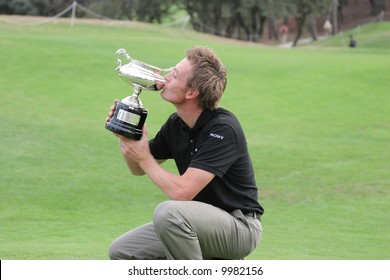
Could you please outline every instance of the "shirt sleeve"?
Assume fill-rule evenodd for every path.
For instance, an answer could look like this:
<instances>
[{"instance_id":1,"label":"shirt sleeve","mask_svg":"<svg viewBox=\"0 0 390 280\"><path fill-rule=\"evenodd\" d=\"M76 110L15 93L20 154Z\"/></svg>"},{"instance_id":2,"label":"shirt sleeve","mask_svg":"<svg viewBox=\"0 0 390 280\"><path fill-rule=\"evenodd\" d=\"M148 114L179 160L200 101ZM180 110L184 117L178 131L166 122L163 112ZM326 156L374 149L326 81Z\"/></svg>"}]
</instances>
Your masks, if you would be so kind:
<instances>
[{"instance_id":1,"label":"shirt sleeve","mask_svg":"<svg viewBox=\"0 0 390 280\"><path fill-rule=\"evenodd\" d=\"M233 127L228 124L219 124L204 133L200 139L199 143L196 147L195 154L190 164L190 167L197 168L207 171L214 174L219 177L223 177L226 172L238 158L238 149L239 139Z\"/></svg>"}]
</instances>

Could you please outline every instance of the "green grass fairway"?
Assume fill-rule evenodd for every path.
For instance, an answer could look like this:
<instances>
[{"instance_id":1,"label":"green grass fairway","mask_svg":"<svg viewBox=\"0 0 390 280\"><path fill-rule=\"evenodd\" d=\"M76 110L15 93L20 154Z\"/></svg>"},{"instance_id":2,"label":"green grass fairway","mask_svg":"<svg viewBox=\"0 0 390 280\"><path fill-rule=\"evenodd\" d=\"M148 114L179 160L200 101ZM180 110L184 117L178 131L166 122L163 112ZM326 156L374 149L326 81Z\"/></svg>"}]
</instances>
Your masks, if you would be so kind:
<instances>
[{"instance_id":1,"label":"green grass fairway","mask_svg":"<svg viewBox=\"0 0 390 280\"><path fill-rule=\"evenodd\" d=\"M356 50L338 46L338 42L294 49L269 48L180 30L138 24L114 25L81 24L79 20L73 28L67 23L26 26L0 23L0 259L108 259L107 250L112 240L129 229L151 220L154 207L167 198L145 177L134 177L129 174L120 154L116 138L104 128L105 118L113 100L129 95L133 90L116 75L115 51L123 47L135 58L160 67L172 66L184 57L185 50L193 45L208 45L218 53L228 67L228 87L220 106L231 110L238 116L245 130L254 165L262 203L266 212L262 219L264 231L262 243L248 259L389 259L390 223L390 49L382 42L389 39L390 23L382 23L383 34L378 41L369 40L371 30L361 27ZM147 120L149 135L153 136L175 107L161 100L158 93L143 91L141 98L149 113ZM165 167L175 172L173 163L166 163Z\"/></svg>"}]
</instances>

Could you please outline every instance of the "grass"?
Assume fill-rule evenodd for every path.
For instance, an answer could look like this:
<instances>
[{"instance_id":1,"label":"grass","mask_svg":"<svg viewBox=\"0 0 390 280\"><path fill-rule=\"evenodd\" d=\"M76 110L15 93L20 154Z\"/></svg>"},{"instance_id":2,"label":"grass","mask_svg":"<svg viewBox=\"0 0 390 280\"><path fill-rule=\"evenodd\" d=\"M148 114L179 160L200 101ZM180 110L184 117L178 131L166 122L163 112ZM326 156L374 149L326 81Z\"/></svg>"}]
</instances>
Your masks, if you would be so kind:
<instances>
[{"instance_id":1,"label":"grass","mask_svg":"<svg viewBox=\"0 0 390 280\"><path fill-rule=\"evenodd\" d=\"M381 39L374 44L358 39L359 47L353 50L330 43L313 48L279 49L231 41L191 32L145 25L126 26L78 24L74 27L61 23L27 27L0 23L0 115L0 259L107 259L107 247L114 238L131 228L151 220L154 207L161 201L167 199L146 177L132 177L123 163L116 140L104 127L104 119L113 99L129 95L131 90L115 73L115 51L124 46L134 58L162 67L168 67L181 60L186 49L195 44L207 45L216 50L228 68L228 88L220 105L236 113L245 129L260 191L260 200L266 211L263 217L264 236L260 246L247 259L389 259L388 246L390 239L389 213L390 157L390 99L389 93L390 52L376 31L361 29L360 36L369 38L371 33ZM149 110L148 123L149 135L153 135L174 108L160 99L156 93L144 92L140 98ZM173 163L166 163L166 168L175 171ZM383 34L388 34L389 26L381 28Z\"/></svg>"},{"instance_id":2,"label":"grass","mask_svg":"<svg viewBox=\"0 0 390 280\"><path fill-rule=\"evenodd\" d=\"M372 23L361 26L358 26L351 30L345 32L341 32L337 35L330 38L329 39L319 43L318 44L322 46L330 46L343 47L348 46L349 40L349 35L353 35L353 36L357 41L357 46L360 48L364 48L380 50L388 50L390 47L390 31L389 22L379 22L377 23Z\"/></svg>"}]
</instances>

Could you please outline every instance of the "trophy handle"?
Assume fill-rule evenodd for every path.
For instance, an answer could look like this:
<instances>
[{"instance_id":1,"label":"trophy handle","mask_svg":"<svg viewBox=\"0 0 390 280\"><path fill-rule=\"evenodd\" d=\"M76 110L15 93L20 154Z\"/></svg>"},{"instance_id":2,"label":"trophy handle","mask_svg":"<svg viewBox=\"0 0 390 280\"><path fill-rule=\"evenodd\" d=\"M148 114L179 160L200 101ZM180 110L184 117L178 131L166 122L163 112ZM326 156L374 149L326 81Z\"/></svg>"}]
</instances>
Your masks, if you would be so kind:
<instances>
[{"instance_id":1,"label":"trophy handle","mask_svg":"<svg viewBox=\"0 0 390 280\"><path fill-rule=\"evenodd\" d=\"M117 66L118 68L122 66L122 62L120 58L118 57L121 55L123 55L130 63L132 60L132 59L125 49L121 48L122 49L117 50L116 55L117 62Z\"/></svg>"}]
</instances>

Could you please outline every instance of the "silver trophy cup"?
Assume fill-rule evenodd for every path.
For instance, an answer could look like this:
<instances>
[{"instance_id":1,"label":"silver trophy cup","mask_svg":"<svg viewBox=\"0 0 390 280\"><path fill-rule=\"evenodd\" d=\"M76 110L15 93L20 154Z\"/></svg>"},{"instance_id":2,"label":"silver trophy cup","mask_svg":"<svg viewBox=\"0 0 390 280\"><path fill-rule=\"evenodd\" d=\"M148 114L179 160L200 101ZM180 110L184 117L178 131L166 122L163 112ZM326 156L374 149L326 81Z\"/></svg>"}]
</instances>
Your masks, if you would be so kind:
<instances>
[{"instance_id":1,"label":"silver trophy cup","mask_svg":"<svg viewBox=\"0 0 390 280\"><path fill-rule=\"evenodd\" d=\"M125 49L119 49L116 53L117 66L116 70L121 78L127 83L134 86L133 95L126 97L116 104L115 112L110 121L106 123L106 129L131 139L139 140L142 136L142 129L147 116L147 109L144 108L139 96L143 89L156 91L159 90L157 86L157 82L164 84L165 80L161 74L169 70L159 68L131 58ZM122 59L125 58L129 63L122 65Z\"/></svg>"}]
</instances>

